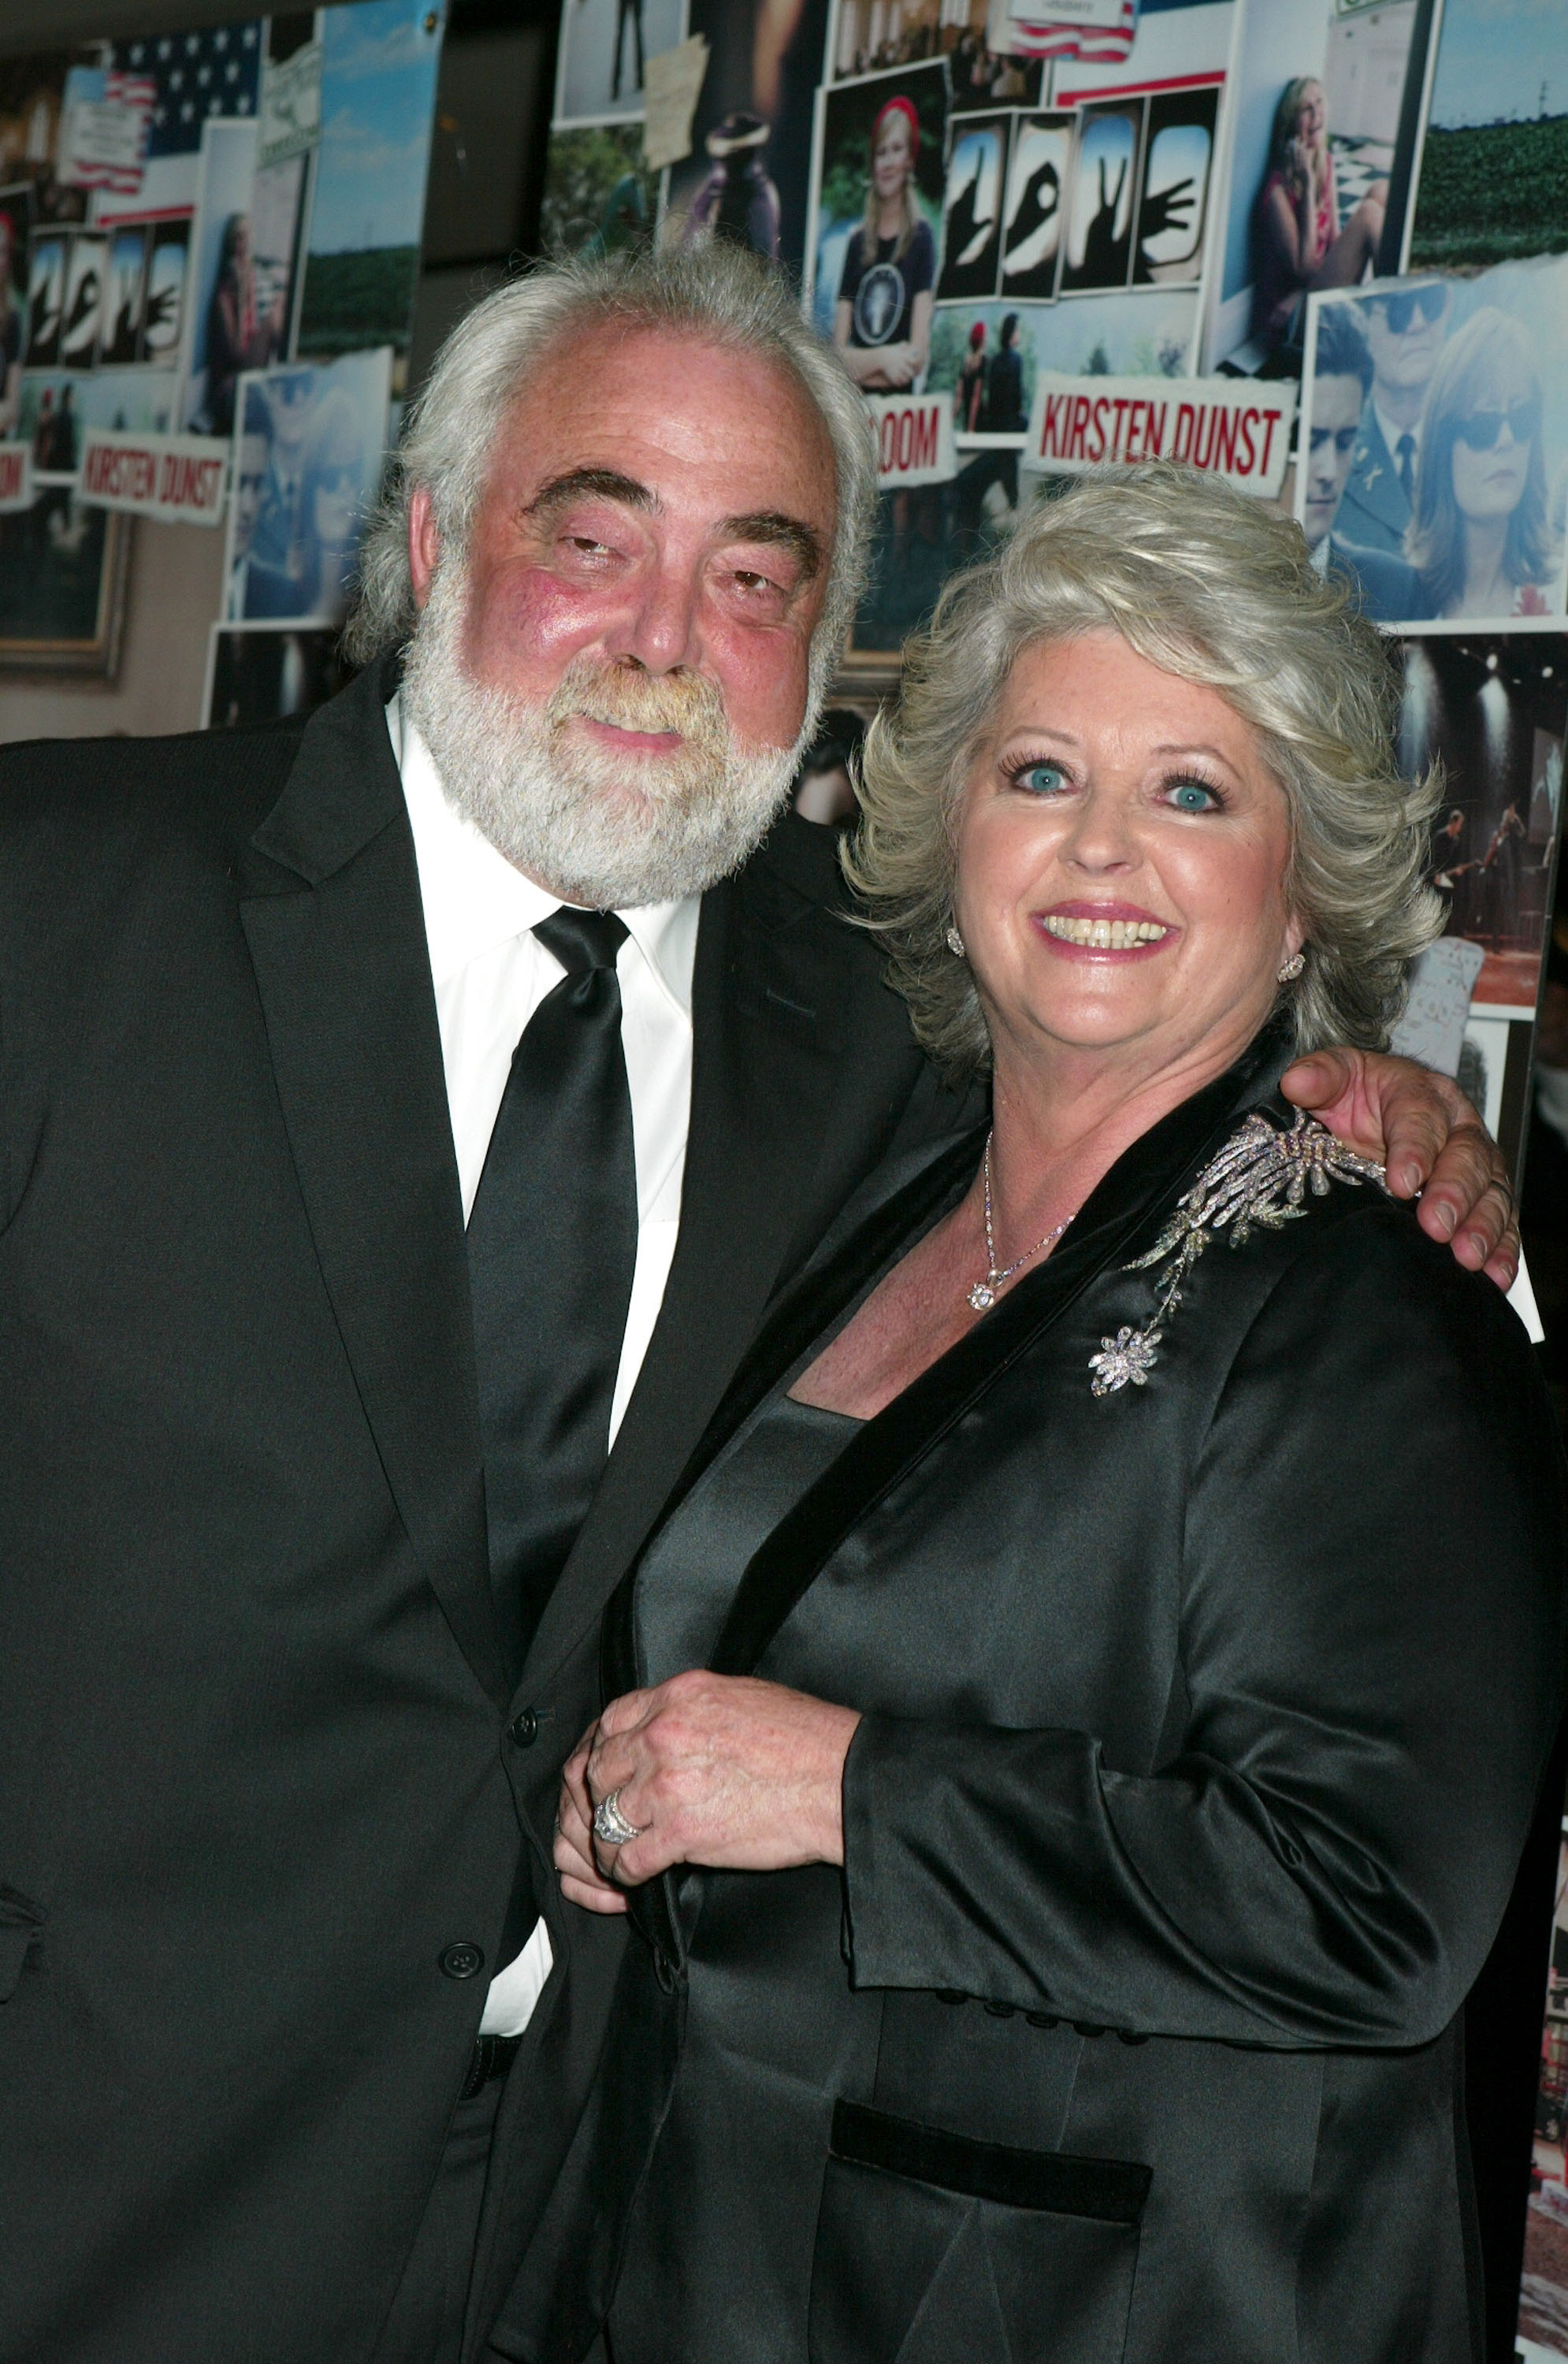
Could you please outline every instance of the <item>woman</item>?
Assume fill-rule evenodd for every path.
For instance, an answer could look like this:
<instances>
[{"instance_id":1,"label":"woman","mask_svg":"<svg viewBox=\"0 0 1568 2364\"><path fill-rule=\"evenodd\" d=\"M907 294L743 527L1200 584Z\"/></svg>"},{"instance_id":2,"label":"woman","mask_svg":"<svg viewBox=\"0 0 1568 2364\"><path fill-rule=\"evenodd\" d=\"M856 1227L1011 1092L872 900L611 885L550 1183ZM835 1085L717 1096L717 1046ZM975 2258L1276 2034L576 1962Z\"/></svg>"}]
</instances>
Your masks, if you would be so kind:
<instances>
[{"instance_id":1,"label":"woman","mask_svg":"<svg viewBox=\"0 0 1568 2364\"><path fill-rule=\"evenodd\" d=\"M1519 322L1495 307L1485 307L1446 344L1434 371L1424 407L1413 512L1403 559L1346 546L1365 590L1369 613L1380 621L1403 622L1450 617L1496 619L1546 614L1562 608L1562 550L1551 529L1541 429L1542 391L1530 335Z\"/></svg>"},{"instance_id":2,"label":"woman","mask_svg":"<svg viewBox=\"0 0 1568 2364\"><path fill-rule=\"evenodd\" d=\"M573 1902L635 1914L603 2078L562 2189L588 2195L534 2354L580 2355L607 2302L616 2364L750 2359L1279 2364L1469 2358L1469 2218L1456 2017L1502 1915L1561 1702L1562 1514L1554 1426L1518 1322L1428 1241L1368 1166L1278 1098L1278 1072L1301 1044L1385 1039L1410 958L1441 924L1420 869L1435 790L1394 776L1386 659L1287 526L1213 480L1155 463L1034 511L999 558L951 588L912 660L900 712L869 735L855 876L925 1044L956 1077L993 1065L994 1129L874 1176L775 1311L607 1625L606 1712L565 1768L556 1861Z\"/></svg>"},{"instance_id":3,"label":"woman","mask_svg":"<svg viewBox=\"0 0 1568 2364\"><path fill-rule=\"evenodd\" d=\"M241 372L267 366L282 351L284 330L281 292L264 312L258 308L249 217L242 212L228 216L222 235L217 273L206 317L206 430L217 435L229 435L233 427L237 380Z\"/></svg>"},{"instance_id":4,"label":"woman","mask_svg":"<svg viewBox=\"0 0 1568 2364\"><path fill-rule=\"evenodd\" d=\"M1387 196L1387 183L1376 182L1340 228L1333 158L1328 143L1325 98L1321 84L1314 77L1296 77L1285 85L1275 111L1267 170L1255 211L1256 258L1251 332L1273 349L1297 335L1303 301L1307 291L1354 284L1373 265L1382 236Z\"/></svg>"},{"instance_id":5,"label":"woman","mask_svg":"<svg viewBox=\"0 0 1568 2364\"><path fill-rule=\"evenodd\" d=\"M846 247L835 314L834 340L851 379L866 392L899 391L913 386L926 368L929 348L935 273L935 243L915 194L920 126L912 101L896 95L884 104L874 120L871 146L872 173L864 216Z\"/></svg>"}]
</instances>

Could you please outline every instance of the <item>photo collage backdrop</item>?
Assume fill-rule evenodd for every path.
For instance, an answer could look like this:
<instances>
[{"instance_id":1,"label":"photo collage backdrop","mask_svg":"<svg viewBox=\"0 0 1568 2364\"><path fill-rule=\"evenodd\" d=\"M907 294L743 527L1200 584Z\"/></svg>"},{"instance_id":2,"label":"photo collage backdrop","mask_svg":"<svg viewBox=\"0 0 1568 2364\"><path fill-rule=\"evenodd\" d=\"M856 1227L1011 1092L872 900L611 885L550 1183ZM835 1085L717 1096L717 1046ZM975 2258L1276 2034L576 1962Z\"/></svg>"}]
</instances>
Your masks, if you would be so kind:
<instances>
[{"instance_id":1,"label":"photo collage backdrop","mask_svg":"<svg viewBox=\"0 0 1568 2364\"><path fill-rule=\"evenodd\" d=\"M209 672L231 684L278 677L284 704L208 691L209 718L240 721L316 702L305 686L291 706L288 686L328 678L358 538L395 430L410 332L443 16L440 0L349 0L343 5L0 62L0 436L29 446L35 496L30 510L0 518L0 663L113 670L127 522L77 496L86 430L211 436L231 450L221 652L216 629ZM285 637L261 660L233 646L247 633Z\"/></svg>"}]
</instances>

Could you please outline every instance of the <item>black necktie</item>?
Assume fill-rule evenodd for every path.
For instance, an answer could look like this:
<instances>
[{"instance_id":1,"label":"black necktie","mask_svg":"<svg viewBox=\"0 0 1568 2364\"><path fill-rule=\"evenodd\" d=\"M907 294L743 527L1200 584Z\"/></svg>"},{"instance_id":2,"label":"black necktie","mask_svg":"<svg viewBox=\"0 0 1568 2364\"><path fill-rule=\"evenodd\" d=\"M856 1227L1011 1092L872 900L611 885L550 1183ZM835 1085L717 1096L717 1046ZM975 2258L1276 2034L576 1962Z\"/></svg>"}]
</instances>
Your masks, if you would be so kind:
<instances>
[{"instance_id":1,"label":"black necktie","mask_svg":"<svg viewBox=\"0 0 1568 2364\"><path fill-rule=\"evenodd\" d=\"M639 1231L631 1105L620 1035L621 998L614 961L628 931L617 916L562 908L533 931L568 972L534 1011L516 1051L468 1225L467 1241L475 1339L491 1577L503 1632L519 1669L539 1616L580 1529L606 1459L610 1412L632 1284Z\"/></svg>"},{"instance_id":2,"label":"black necktie","mask_svg":"<svg viewBox=\"0 0 1568 2364\"><path fill-rule=\"evenodd\" d=\"M1407 431L1398 438L1396 448L1397 472L1407 500L1413 507L1416 441L1413 434Z\"/></svg>"}]
</instances>

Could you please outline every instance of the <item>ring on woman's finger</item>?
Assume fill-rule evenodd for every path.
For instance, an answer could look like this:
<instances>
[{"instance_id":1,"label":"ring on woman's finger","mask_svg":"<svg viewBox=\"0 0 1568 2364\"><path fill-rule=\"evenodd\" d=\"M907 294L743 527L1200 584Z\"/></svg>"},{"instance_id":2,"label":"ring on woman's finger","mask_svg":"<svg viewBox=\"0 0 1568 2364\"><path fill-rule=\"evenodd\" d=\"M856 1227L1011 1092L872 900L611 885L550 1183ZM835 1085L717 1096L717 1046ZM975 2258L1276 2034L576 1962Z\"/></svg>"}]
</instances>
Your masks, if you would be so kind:
<instances>
[{"instance_id":1,"label":"ring on woman's finger","mask_svg":"<svg viewBox=\"0 0 1568 2364\"><path fill-rule=\"evenodd\" d=\"M603 1844L621 1845L641 1834L639 1826L632 1825L619 1810L617 1802L622 1790L618 1789L606 1796L595 1808L593 1820L594 1835Z\"/></svg>"}]
</instances>

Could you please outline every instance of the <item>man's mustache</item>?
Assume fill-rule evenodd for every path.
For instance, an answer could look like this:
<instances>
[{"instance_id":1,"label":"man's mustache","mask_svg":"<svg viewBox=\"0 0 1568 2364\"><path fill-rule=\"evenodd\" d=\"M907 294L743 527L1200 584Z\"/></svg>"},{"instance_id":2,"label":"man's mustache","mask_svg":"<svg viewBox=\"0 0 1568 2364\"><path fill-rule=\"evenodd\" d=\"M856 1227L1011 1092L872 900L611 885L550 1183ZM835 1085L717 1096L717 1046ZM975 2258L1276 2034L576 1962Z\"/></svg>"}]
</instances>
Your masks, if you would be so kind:
<instances>
[{"instance_id":1,"label":"man's mustache","mask_svg":"<svg viewBox=\"0 0 1568 2364\"><path fill-rule=\"evenodd\" d=\"M701 675L685 673L654 675L640 668L578 657L570 663L548 700L545 719L553 731L573 719L583 718L623 729L648 733L674 732L697 744L723 742L728 729L724 699L717 685Z\"/></svg>"}]
</instances>

